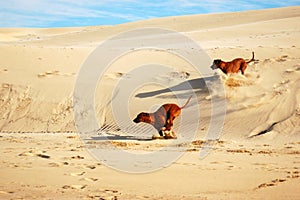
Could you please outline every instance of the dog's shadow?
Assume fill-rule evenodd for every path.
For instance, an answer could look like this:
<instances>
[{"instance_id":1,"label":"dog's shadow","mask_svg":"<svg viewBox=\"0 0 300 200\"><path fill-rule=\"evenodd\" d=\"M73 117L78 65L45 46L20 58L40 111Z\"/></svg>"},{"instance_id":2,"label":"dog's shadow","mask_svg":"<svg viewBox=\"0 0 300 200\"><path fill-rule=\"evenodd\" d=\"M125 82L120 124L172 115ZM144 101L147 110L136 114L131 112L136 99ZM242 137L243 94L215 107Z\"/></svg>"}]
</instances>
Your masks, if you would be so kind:
<instances>
[{"instance_id":1,"label":"dog's shadow","mask_svg":"<svg viewBox=\"0 0 300 200\"><path fill-rule=\"evenodd\" d=\"M149 92L145 92L137 94L136 97L141 98L146 98L159 96L157 97L162 98L169 98L173 96L172 93L175 92L185 92L187 93L180 94L179 97L186 98L187 95L190 95L191 90L196 93L199 94L207 94L209 93L209 89L207 85L208 82L214 82L218 80L219 80L219 75L216 74L208 77L192 79L193 80L188 80L169 88L163 89L158 90Z\"/></svg>"},{"instance_id":2,"label":"dog's shadow","mask_svg":"<svg viewBox=\"0 0 300 200\"><path fill-rule=\"evenodd\" d=\"M146 138L145 136L145 138L133 136L126 136L112 135L106 136L108 135L100 135L98 136L92 137L88 140L101 141L150 141L154 139L150 138Z\"/></svg>"}]
</instances>

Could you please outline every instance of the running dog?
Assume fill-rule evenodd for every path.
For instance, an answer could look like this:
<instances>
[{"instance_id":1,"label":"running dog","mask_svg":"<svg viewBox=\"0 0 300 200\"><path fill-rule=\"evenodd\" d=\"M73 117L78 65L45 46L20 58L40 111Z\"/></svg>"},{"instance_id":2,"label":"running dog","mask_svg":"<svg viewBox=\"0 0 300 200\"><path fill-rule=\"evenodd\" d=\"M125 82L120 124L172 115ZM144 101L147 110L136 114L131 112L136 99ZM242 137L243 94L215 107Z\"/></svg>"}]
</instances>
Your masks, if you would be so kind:
<instances>
[{"instance_id":1,"label":"running dog","mask_svg":"<svg viewBox=\"0 0 300 200\"><path fill-rule=\"evenodd\" d=\"M174 119L180 115L181 114L181 110L185 108L188 104L189 103L192 96L190 96L184 106L180 107L176 104L172 104L170 103L162 105L156 112L152 113L147 113L143 112L139 113L135 119L133 121L136 123L144 122L145 123L151 124L159 133L162 138L169 139L176 139L177 137L175 133L171 130L172 128Z\"/></svg>"},{"instance_id":2,"label":"running dog","mask_svg":"<svg viewBox=\"0 0 300 200\"><path fill-rule=\"evenodd\" d=\"M240 69L242 71L240 72L244 75L246 69L248 64L251 62L255 61L254 56L254 52L252 52L252 59L248 61L244 61L246 60L242 58L237 58L229 62L222 61L221 59L217 59L213 61L213 65L210 67L214 70L219 68L220 69L226 74L234 73L238 73Z\"/></svg>"}]
</instances>

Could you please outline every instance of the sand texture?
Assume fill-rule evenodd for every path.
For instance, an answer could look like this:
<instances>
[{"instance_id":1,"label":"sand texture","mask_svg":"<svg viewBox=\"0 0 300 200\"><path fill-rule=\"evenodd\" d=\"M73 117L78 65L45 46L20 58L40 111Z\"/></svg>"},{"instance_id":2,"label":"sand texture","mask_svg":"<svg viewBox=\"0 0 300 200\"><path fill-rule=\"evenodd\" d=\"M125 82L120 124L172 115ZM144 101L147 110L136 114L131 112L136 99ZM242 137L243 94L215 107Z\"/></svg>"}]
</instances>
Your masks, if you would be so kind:
<instances>
[{"instance_id":1,"label":"sand texture","mask_svg":"<svg viewBox=\"0 0 300 200\"><path fill-rule=\"evenodd\" d=\"M113 26L38 29L12 28L0 28L0 135L1 147L0 199L300 199L300 16L300 7L288 7L286 8L230 13L161 18L148 20ZM171 145L170 152L179 151L185 146L184 155L169 166L152 173L138 174L123 173L106 166L87 152L75 126L74 117L73 93L78 73L88 57L99 44L117 34L134 29L152 27L174 30L190 38L200 45L211 58L229 61L237 57L250 59L253 50L256 61L249 64L244 76L240 74L225 75L219 70L211 71L209 63L202 63L203 70L208 74L201 74L186 61L164 51L149 49L137 50L114 61L109 69L102 75L95 93L95 107L97 120L101 126L101 130L94 130L91 126L90 132L101 131L110 136L110 141L98 139L92 144L109 149L113 146L127 151L150 152L155 151L167 145ZM166 140L150 140L155 131L146 125L142 125L148 130L139 137L133 137L123 132L114 120L114 111L109 105L112 99L121 99L117 90L113 93L120 80L134 84L139 82L144 76L134 76L130 70L146 63L150 63L154 59L162 65L171 66L169 70L163 71L152 80L153 84L141 86L125 101L129 102L128 115L131 120L141 111L154 110L165 102L173 102L182 105L189 96L188 92L179 89L184 82L190 84L195 95L186 111L188 118L182 131L176 132L178 139L174 141ZM226 101L226 112L224 124L218 140L213 142L212 149L209 155L203 159L199 159L199 153L205 141L205 134L209 130L212 109L210 100L215 97ZM226 96L222 97L217 87L209 92L204 81L212 85L219 76L224 87ZM197 125L196 137L189 143L184 142L183 137ZM133 132L137 125L130 121L124 121L122 125ZM159 44L166 41L160 36L153 36L152 40ZM199 120L192 114L195 109L201 109L201 115ZM174 95L168 88L177 91L180 99L176 99ZM115 53L113 48L107 50L107 56ZM175 131L182 130L178 128L179 118L174 125ZM168 89L154 82L164 82ZM152 165L146 162L145 168Z\"/></svg>"}]
</instances>

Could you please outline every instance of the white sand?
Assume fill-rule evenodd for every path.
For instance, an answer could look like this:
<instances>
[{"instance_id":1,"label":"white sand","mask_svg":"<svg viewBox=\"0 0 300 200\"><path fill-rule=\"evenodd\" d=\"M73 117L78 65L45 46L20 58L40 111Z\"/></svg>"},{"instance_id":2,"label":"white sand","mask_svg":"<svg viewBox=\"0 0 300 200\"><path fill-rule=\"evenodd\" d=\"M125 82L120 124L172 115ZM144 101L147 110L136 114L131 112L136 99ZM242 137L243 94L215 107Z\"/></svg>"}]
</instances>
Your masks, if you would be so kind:
<instances>
[{"instance_id":1,"label":"white sand","mask_svg":"<svg viewBox=\"0 0 300 200\"><path fill-rule=\"evenodd\" d=\"M0 29L0 113L1 166L0 183L0 199L184 199L299 199L300 175L300 88L300 6L288 8L208 15L201 15L155 19L114 26L50 29ZM162 51L142 50L124 56L115 61L104 75L96 92L96 112L99 123L106 125L105 133L125 136L125 132L119 131L108 103L113 96L112 92L119 80L137 81L144 77L133 76L130 70L136 67L154 60L160 64L173 67L168 71L163 72L152 81L162 82L171 87L180 84L183 79L200 81L195 83L195 90L197 97L186 110L188 118L184 132L177 132L183 139L189 127L198 126L197 135L192 144L181 143L180 137L172 150L185 145L189 150L171 166L153 173L134 175L115 171L94 160L83 147L74 124L72 101L76 77L85 60L102 41L122 32L142 27L157 27L177 31L189 37L202 46L212 59L220 58L227 61L237 57L249 58L254 50L256 62L248 65L245 76L238 74L226 76L219 71L211 71L208 66L203 66L207 76L219 73L225 88L227 105L225 121L220 140L214 147L209 156L202 160L198 159L202 142L209 127L211 112L210 95L218 96L218 89L213 95L204 90L199 90L201 84L199 73L186 62L176 56ZM161 85L152 84L137 88L129 99L124 99L128 106L128 119L133 118L138 112L153 110L165 102L175 102L182 105L189 95L181 92L181 99L177 100ZM113 140L113 145L129 151L154 151L169 143L169 141L126 140ZM154 132L148 126L142 126L150 132L141 133L141 138L150 138ZM199 107L201 111L200 123L190 113ZM136 130L136 125L130 121L123 125L130 130ZM152 39L159 43L166 42L159 37ZM180 119L174 123L177 130ZM107 55L114 53L108 50Z\"/></svg>"}]
</instances>

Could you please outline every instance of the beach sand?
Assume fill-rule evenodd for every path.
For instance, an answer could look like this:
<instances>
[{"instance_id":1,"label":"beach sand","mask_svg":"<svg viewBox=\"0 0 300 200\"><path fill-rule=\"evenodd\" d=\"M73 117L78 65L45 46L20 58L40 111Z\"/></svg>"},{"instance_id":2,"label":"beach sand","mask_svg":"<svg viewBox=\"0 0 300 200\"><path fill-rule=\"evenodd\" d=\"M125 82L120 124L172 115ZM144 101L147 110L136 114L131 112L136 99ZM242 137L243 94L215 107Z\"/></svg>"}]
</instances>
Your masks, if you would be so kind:
<instances>
[{"instance_id":1,"label":"beach sand","mask_svg":"<svg viewBox=\"0 0 300 200\"><path fill-rule=\"evenodd\" d=\"M300 199L300 27L300 6L275 9L230 13L199 15L153 19L112 26L37 29L21 28L0 28L0 132L1 150L0 199ZM138 49L120 57L112 62L110 68L102 74L95 92L95 106L97 122L102 125L102 130L87 130L95 136L102 134L108 135L110 140L95 139L88 144L98 145L107 151L116 148L123 151L132 152L152 153L169 145L169 153L183 151L181 157L168 166L162 166L153 172L135 174L123 172L108 166L94 158L85 147L84 140L75 125L74 117L73 92L80 70L95 48L111 37L134 29L150 27L172 30L192 39L196 44L200 45L211 59L220 59L229 61L237 57L250 59L253 50L256 61L249 64L244 76L239 73L227 76L218 70L212 71L208 63L201 63L201 74L190 63L171 53L155 49ZM177 90L183 82L191 83L194 96L182 117L175 120L174 128L179 138L175 140L150 140L155 131L148 125L135 124L131 121L121 122L126 129L134 131L139 126L147 130L139 135L133 132L134 137L122 131L115 121L115 111L108 105L114 97L118 103L115 109L121 109L124 101L127 119L133 119L140 111L152 111L166 102L172 102L183 105L190 94L186 91L177 91L180 98L176 98L166 87ZM224 126L215 141L211 141L209 154L200 160L199 155L205 144L208 130L214 126L211 114L213 108L211 98L221 99L226 102ZM169 67L167 71L163 71L151 80L151 84L136 86L136 90L131 93L129 98L124 98L124 87L121 83L121 97L118 89L120 81L138 83L148 74L139 74L138 78L131 70L139 66L153 62ZM225 97L221 93L220 88L214 88L215 78L219 76L225 91ZM190 127L197 127L195 137L184 140L191 131ZM152 38L158 44L165 42L164 37ZM203 80L209 80L213 90L208 90ZM115 166L121 163L122 157L113 158ZM150 169L154 163L149 162L142 165L146 169ZM200 110L199 120L192 112L196 110ZM114 54L115 45L105 56ZM186 121L181 130L178 125Z\"/></svg>"}]
</instances>

